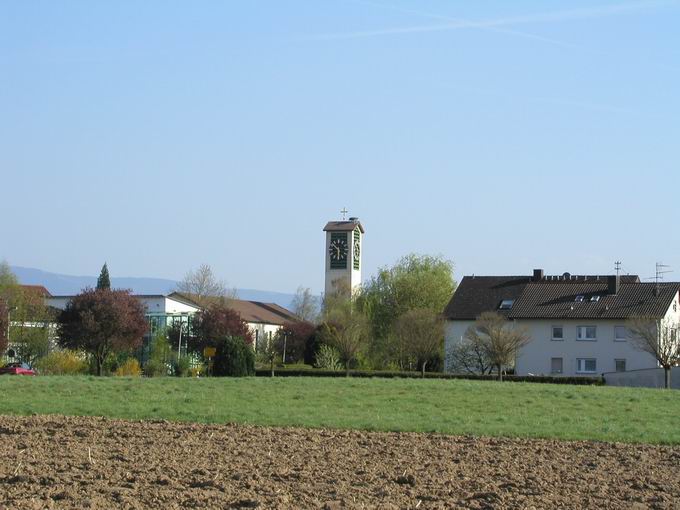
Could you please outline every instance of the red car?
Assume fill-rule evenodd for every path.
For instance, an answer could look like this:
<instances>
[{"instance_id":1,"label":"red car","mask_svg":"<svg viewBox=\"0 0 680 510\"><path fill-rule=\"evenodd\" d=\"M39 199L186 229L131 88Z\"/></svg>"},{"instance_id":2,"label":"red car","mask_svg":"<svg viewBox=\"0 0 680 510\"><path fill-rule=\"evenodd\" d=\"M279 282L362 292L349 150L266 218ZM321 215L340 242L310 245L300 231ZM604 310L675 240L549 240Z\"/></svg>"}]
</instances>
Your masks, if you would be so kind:
<instances>
[{"instance_id":1,"label":"red car","mask_svg":"<svg viewBox=\"0 0 680 510\"><path fill-rule=\"evenodd\" d=\"M1 368L0 369L0 375L4 374L15 375L22 375L35 376L36 372L28 365L24 363L11 363Z\"/></svg>"}]
</instances>

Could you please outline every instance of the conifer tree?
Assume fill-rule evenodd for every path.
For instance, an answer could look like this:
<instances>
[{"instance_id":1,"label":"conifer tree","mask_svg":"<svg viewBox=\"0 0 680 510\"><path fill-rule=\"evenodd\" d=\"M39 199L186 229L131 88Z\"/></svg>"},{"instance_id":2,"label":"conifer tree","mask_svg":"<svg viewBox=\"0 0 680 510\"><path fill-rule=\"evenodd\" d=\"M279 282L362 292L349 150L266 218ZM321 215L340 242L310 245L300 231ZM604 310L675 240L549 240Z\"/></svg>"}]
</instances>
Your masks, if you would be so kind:
<instances>
[{"instance_id":1,"label":"conifer tree","mask_svg":"<svg viewBox=\"0 0 680 510\"><path fill-rule=\"evenodd\" d=\"M110 290L111 286L109 274L106 262L102 268L99 276L97 281L96 290Z\"/></svg>"}]
</instances>

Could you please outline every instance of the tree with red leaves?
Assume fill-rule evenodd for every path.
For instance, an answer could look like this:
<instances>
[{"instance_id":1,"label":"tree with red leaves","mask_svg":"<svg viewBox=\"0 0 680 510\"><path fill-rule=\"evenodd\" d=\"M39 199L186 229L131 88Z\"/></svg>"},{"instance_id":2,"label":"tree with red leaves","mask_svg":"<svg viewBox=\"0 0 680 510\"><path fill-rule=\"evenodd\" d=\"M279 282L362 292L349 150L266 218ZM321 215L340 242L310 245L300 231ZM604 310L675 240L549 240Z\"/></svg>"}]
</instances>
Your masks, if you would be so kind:
<instances>
[{"instance_id":1,"label":"tree with red leaves","mask_svg":"<svg viewBox=\"0 0 680 510\"><path fill-rule=\"evenodd\" d=\"M189 348L194 351L201 353L205 347L216 347L219 339L226 337L240 337L248 346L252 346L254 339L248 325L241 317L239 313L223 304L219 303L214 303L207 308L195 314L192 319L192 334L189 340Z\"/></svg>"},{"instance_id":2,"label":"tree with red leaves","mask_svg":"<svg viewBox=\"0 0 680 510\"><path fill-rule=\"evenodd\" d=\"M295 363L305 359L305 355L307 347L313 340L316 334L316 326L310 322L302 321L286 322L278 332L278 334L283 340L285 337L285 363ZM314 349L312 356L316 353Z\"/></svg>"},{"instance_id":3,"label":"tree with red leaves","mask_svg":"<svg viewBox=\"0 0 680 510\"><path fill-rule=\"evenodd\" d=\"M139 348L142 344L143 336L148 329L144 307L128 290L85 289L82 293L74 297L67 305L66 309L62 311L58 319L59 342L62 347L72 349L82 349L93 356L97 367L97 375L101 375L103 363L111 353L122 352Z\"/></svg>"},{"instance_id":4,"label":"tree with red leaves","mask_svg":"<svg viewBox=\"0 0 680 510\"><path fill-rule=\"evenodd\" d=\"M213 375L220 376L241 376L254 375L254 365L253 336L247 324L237 312L221 303L214 303L207 308L195 314L192 321L192 335L188 340L189 349L202 354L205 347L215 347L216 351L213 367Z\"/></svg>"}]
</instances>

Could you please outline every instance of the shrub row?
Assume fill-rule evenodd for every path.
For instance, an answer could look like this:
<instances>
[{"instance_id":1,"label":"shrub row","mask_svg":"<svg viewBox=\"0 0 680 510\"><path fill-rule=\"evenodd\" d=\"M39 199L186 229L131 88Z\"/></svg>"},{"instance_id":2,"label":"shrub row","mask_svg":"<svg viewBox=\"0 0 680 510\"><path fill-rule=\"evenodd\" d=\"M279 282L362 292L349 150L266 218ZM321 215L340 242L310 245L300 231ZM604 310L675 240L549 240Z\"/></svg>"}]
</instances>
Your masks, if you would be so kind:
<instances>
[{"instance_id":1,"label":"shrub row","mask_svg":"<svg viewBox=\"0 0 680 510\"><path fill-rule=\"evenodd\" d=\"M600 377L564 377L542 376L527 376L507 375L503 377L503 381L581 385L604 385L604 380ZM345 371L285 369L276 369L276 376L285 377L345 377ZM418 372L386 371L372 371L350 370L350 377L373 378L422 378L422 374ZM435 373L425 373L425 379L452 379L483 380L488 381L497 379L496 374L486 375ZM260 377L271 376L270 370L258 369L255 375Z\"/></svg>"}]
</instances>

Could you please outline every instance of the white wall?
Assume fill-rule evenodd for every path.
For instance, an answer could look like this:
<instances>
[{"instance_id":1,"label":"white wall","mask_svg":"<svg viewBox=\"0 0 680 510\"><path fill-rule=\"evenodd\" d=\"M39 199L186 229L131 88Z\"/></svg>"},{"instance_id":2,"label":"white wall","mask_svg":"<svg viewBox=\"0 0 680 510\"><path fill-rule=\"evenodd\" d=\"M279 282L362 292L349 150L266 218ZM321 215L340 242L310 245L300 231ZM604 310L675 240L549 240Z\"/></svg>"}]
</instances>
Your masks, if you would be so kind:
<instances>
[{"instance_id":1,"label":"white wall","mask_svg":"<svg viewBox=\"0 0 680 510\"><path fill-rule=\"evenodd\" d=\"M169 297L163 296L136 296L139 300L146 308L147 314L155 315L160 314L194 313L198 311L198 308L175 300ZM46 300L47 305L64 310L66 306L73 296L60 296L58 297L48 297Z\"/></svg>"},{"instance_id":2,"label":"white wall","mask_svg":"<svg viewBox=\"0 0 680 510\"><path fill-rule=\"evenodd\" d=\"M193 313L197 312L199 308L175 300L175 299L165 296L154 296L150 297L140 297L139 299L146 308L148 314L168 314Z\"/></svg>"},{"instance_id":3,"label":"white wall","mask_svg":"<svg viewBox=\"0 0 680 510\"><path fill-rule=\"evenodd\" d=\"M261 342L266 342L268 338L273 338L282 326L278 325L258 323L254 323L250 322L248 326L253 336L253 349L258 350L259 346L264 344Z\"/></svg>"},{"instance_id":4,"label":"white wall","mask_svg":"<svg viewBox=\"0 0 680 510\"><path fill-rule=\"evenodd\" d=\"M463 341L463 337L468 327L475 323L472 321L455 321L447 320L445 326L445 371L452 371L451 367L449 367L448 359L446 359L446 353L448 353L453 346Z\"/></svg>"},{"instance_id":5,"label":"white wall","mask_svg":"<svg viewBox=\"0 0 680 510\"><path fill-rule=\"evenodd\" d=\"M588 375L597 375L607 372L615 372L615 359L625 359L626 371L657 367L656 360L650 355L637 349L630 340L622 341L615 340L615 326L625 326L625 320L609 321L577 320L542 320L540 321L517 321L518 325L526 327L529 331L532 341L518 352L515 368L518 375L551 375L551 358L562 358L563 376ZM589 358L597 360L595 373L591 374L577 372L577 358ZM596 326L596 340L577 340L577 326ZM561 326L563 330L563 340L552 340L552 326Z\"/></svg>"},{"instance_id":6,"label":"white wall","mask_svg":"<svg viewBox=\"0 0 680 510\"><path fill-rule=\"evenodd\" d=\"M607 321L579 320L538 320L534 321L516 321L516 325L528 328L532 341L519 351L515 368L517 375L551 375L551 358L562 358L563 376L586 375L597 375L607 372L615 372L615 359L626 359L626 371L658 367L655 358L649 354L637 349L630 340L622 341L614 341L615 326L625 326L625 320ZM445 339L446 353L454 345L462 340L466 331L475 321L447 321L445 329ZM596 358L596 374L577 373L577 358ZM577 327L595 325L597 337L595 341L577 340ZM676 311L670 305L668 319L677 322L680 318L680 305L675 297ZM563 341L552 340L552 326L563 326Z\"/></svg>"},{"instance_id":7,"label":"white wall","mask_svg":"<svg viewBox=\"0 0 680 510\"><path fill-rule=\"evenodd\" d=\"M61 296L57 297L46 297L46 304L55 308L62 310L64 310L69 302L73 296Z\"/></svg>"}]
</instances>

